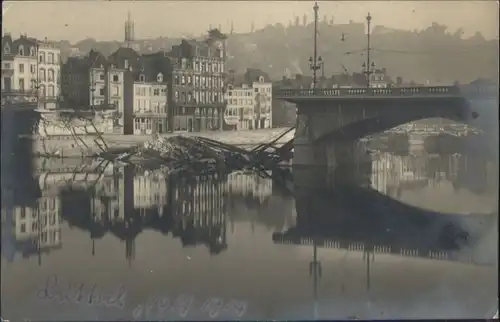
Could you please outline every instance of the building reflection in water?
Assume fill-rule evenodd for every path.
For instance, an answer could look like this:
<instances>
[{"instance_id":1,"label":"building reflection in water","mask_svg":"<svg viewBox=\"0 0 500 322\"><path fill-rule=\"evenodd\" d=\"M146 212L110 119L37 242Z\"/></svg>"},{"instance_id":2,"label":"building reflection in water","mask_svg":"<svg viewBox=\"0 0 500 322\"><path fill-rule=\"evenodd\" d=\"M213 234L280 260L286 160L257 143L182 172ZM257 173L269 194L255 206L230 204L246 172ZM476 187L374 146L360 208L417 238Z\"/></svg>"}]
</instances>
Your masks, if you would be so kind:
<instances>
[{"instance_id":1,"label":"building reflection in water","mask_svg":"<svg viewBox=\"0 0 500 322\"><path fill-rule=\"evenodd\" d=\"M64 219L70 226L87 231L93 243L92 254L98 251L96 243L108 233L123 241L125 257L132 263L135 255L135 239L144 229L152 229L180 240L183 247L205 245L211 254L217 254L227 249L227 223L234 229L234 221L249 221L253 227L256 221L277 232L292 226L286 234L275 234L275 241L282 243L313 243L318 246L352 248L428 257L453 258L453 243L448 240L447 249L443 249L445 241L439 239L440 234L460 235L460 220L454 217L440 217L434 214L424 214L414 208L397 202L398 197L407 190L451 184L457 189L468 189L478 194L496 189L497 185L494 163L479 156L423 154L419 155L398 156L388 153L373 153L371 168L352 166L349 172L362 172L357 176L364 184L366 175L370 175L370 189L340 195L334 200L329 196L310 196L296 195L296 208L284 209L285 205L276 201L277 190L271 179L253 173L235 172L228 175L217 175L201 177L167 177L160 171L138 171L129 166L117 168L113 164L65 167L51 165L42 169L37 176L41 195L31 205L10 205L2 204L2 253L11 261L18 252L24 257L37 256L40 263L43 255L62 246L61 226ZM316 216L323 221L321 213L325 209L334 214L325 222L318 224ZM319 276L321 266L313 258L311 272ZM313 210L305 210L301 204L305 200L312 203ZM327 236L318 237L322 227L329 227ZM295 211L298 218L292 218ZM357 243L361 239L364 245ZM334 203L326 205L326 201Z\"/></svg>"},{"instance_id":2,"label":"building reflection in water","mask_svg":"<svg viewBox=\"0 0 500 322\"><path fill-rule=\"evenodd\" d=\"M395 155L388 152L377 152L372 154L371 188L391 197L400 198L402 190L429 188L440 189L443 185L451 183L456 190L463 188L479 195L486 193L494 194L498 189L498 162L493 159L479 155L447 154L449 155L423 153L404 156Z\"/></svg>"}]
</instances>

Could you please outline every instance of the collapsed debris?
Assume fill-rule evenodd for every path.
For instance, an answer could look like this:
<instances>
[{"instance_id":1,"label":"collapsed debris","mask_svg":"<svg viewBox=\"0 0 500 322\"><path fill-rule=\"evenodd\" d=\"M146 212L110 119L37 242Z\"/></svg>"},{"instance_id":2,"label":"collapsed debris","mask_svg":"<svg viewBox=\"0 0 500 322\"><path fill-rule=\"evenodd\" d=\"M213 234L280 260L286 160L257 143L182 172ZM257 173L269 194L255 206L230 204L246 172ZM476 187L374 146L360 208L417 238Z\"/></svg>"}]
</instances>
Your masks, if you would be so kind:
<instances>
[{"instance_id":1,"label":"collapsed debris","mask_svg":"<svg viewBox=\"0 0 500 322\"><path fill-rule=\"evenodd\" d=\"M153 140L131 148L109 148L95 155L98 158L108 161L135 165L145 169L163 169L166 174L191 174L196 175L245 169L263 170L277 167L282 162L291 159L290 149L293 145L288 142L281 147L276 147L276 142L294 128L286 131L268 143L258 145L250 151L237 146L202 137L192 137L178 136L157 138Z\"/></svg>"}]
</instances>

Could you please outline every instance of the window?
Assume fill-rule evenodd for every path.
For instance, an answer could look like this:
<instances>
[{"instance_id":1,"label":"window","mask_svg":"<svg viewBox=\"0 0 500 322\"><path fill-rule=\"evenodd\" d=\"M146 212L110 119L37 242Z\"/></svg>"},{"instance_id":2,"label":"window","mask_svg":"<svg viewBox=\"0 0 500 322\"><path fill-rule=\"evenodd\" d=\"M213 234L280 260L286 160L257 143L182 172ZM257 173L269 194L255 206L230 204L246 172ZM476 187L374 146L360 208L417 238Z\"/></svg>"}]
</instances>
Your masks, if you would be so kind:
<instances>
[{"instance_id":1,"label":"window","mask_svg":"<svg viewBox=\"0 0 500 322\"><path fill-rule=\"evenodd\" d=\"M24 223L22 224L21 224L20 228L20 232L23 233L27 232L26 231L26 224Z\"/></svg>"},{"instance_id":2,"label":"window","mask_svg":"<svg viewBox=\"0 0 500 322\"><path fill-rule=\"evenodd\" d=\"M40 87L39 92L41 97L45 97L46 95L46 90L44 85L40 85Z\"/></svg>"},{"instance_id":3,"label":"window","mask_svg":"<svg viewBox=\"0 0 500 322\"><path fill-rule=\"evenodd\" d=\"M112 96L119 96L119 86L115 85L113 85L112 88Z\"/></svg>"},{"instance_id":4,"label":"window","mask_svg":"<svg viewBox=\"0 0 500 322\"><path fill-rule=\"evenodd\" d=\"M31 74L36 74L36 65L32 64L30 66L30 70Z\"/></svg>"},{"instance_id":5,"label":"window","mask_svg":"<svg viewBox=\"0 0 500 322\"><path fill-rule=\"evenodd\" d=\"M39 58L39 62L41 63L45 63L45 53L41 52L43 53L40 53Z\"/></svg>"},{"instance_id":6,"label":"window","mask_svg":"<svg viewBox=\"0 0 500 322\"><path fill-rule=\"evenodd\" d=\"M113 75L112 80L113 78L113 82L119 82L119 75L115 75L117 74Z\"/></svg>"},{"instance_id":7,"label":"window","mask_svg":"<svg viewBox=\"0 0 500 322\"><path fill-rule=\"evenodd\" d=\"M19 81L19 90L24 91L25 87L24 80L24 78L20 78Z\"/></svg>"},{"instance_id":8,"label":"window","mask_svg":"<svg viewBox=\"0 0 500 322\"><path fill-rule=\"evenodd\" d=\"M159 88L155 88L153 91L153 95L155 96L159 96L160 94L160 89Z\"/></svg>"},{"instance_id":9,"label":"window","mask_svg":"<svg viewBox=\"0 0 500 322\"><path fill-rule=\"evenodd\" d=\"M116 108L120 107L119 106L119 100L113 100L113 103Z\"/></svg>"},{"instance_id":10,"label":"window","mask_svg":"<svg viewBox=\"0 0 500 322\"><path fill-rule=\"evenodd\" d=\"M104 73L98 73L99 76L98 76L101 81L105 80L105 76Z\"/></svg>"},{"instance_id":11,"label":"window","mask_svg":"<svg viewBox=\"0 0 500 322\"><path fill-rule=\"evenodd\" d=\"M192 77L191 76L187 76L187 82L189 85L192 84Z\"/></svg>"},{"instance_id":12,"label":"window","mask_svg":"<svg viewBox=\"0 0 500 322\"><path fill-rule=\"evenodd\" d=\"M140 82L145 82L145 76L141 74L139 78Z\"/></svg>"},{"instance_id":13,"label":"window","mask_svg":"<svg viewBox=\"0 0 500 322\"><path fill-rule=\"evenodd\" d=\"M174 98L175 96L175 101L178 101L179 99L179 92L177 91L175 91L175 95Z\"/></svg>"},{"instance_id":14,"label":"window","mask_svg":"<svg viewBox=\"0 0 500 322\"><path fill-rule=\"evenodd\" d=\"M40 69L40 77L41 81L45 81L46 80L46 76L45 69L41 68L43 69Z\"/></svg>"},{"instance_id":15,"label":"window","mask_svg":"<svg viewBox=\"0 0 500 322\"><path fill-rule=\"evenodd\" d=\"M54 53L48 53L48 59L47 59L49 64L53 64L54 62Z\"/></svg>"},{"instance_id":16,"label":"window","mask_svg":"<svg viewBox=\"0 0 500 322\"><path fill-rule=\"evenodd\" d=\"M50 85L47 87L48 91L48 95L49 97L53 97L54 95L54 86L52 85Z\"/></svg>"},{"instance_id":17,"label":"window","mask_svg":"<svg viewBox=\"0 0 500 322\"><path fill-rule=\"evenodd\" d=\"M163 83L163 74L161 73L160 72L157 76L157 82L161 83L162 81Z\"/></svg>"},{"instance_id":18,"label":"window","mask_svg":"<svg viewBox=\"0 0 500 322\"><path fill-rule=\"evenodd\" d=\"M22 45L20 45L18 49L19 56L20 55L22 55L23 57L24 53L24 46Z\"/></svg>"},{"instance_id":19,"label":"window","mask_svg":"<svg viewBox=\"0 0 500 322\"><path fill-rule=\"evenodd\" d=\"M128 59L125 59L124 61L124 65L125 69L128 69L129 68L129 64Z\"/></svg>"},{"instance_id":20,"label":"window","mask_svg":"<svg viewBox=\"0 0 500 322\"><path fill-rule=\"evenodd\" d=\"M185 85L185 76L183 76L185 75L181 76L181 84L184 85Z\"/></svg>"},{"instance_id":21,"label":"window","mask_svg":"<svg viewBox=\"0 0 500 322\"><path fill-rule=\"evenodd\" d=\"M30 56L36 56L35 51L35 49L32 45L30 48Z\"/></svg>"},{"instance_id":22,"label":"window","mask_svg":"<svg viewBox=\"0 0 500 322\"><path fill-rule=\"evenodd\" d=\"M140 94L140 87L136 86L135 89L135 94L138 96L140 96L141 92Z\"/></svg>"},{"instance_id":23,"label":"window","mask_svg":"<svg viewBox=\"0 0 500 322\"><path fill-rule=\"evenodd\" d=\"M99 88L99 94L100 96L104 96L105 94L105 89L103 88Z\"/></svg>"},{"instance_id":24,"label":"window","mask_svg":"<svg viewBox=\"0 0 500 322\"><path fill-rule=\"evenodd\" d=\"M48 71L48 81L52 82L53 80L54 82L54 70L50 69Z\"/></svg>"},{"instance_id":25,"label":"window","mask_svg":"<svg viewBox=\"0 0 500 322\"><path fill-rule=\"evenodd\" d=\"M20 73L24 73L24 64L19 64L19 71Z\"/></svg>"},{"instance_id":26,"label":"window","mask_svg":"<svg viewBox=\"0 0 500 322\"><path fill-rule=\"evenodd\" d=\"M9 54L10 52L10 46L7 44L5 44L4 48L4 52L5 54Z\"/></svg>"}]
</instances>

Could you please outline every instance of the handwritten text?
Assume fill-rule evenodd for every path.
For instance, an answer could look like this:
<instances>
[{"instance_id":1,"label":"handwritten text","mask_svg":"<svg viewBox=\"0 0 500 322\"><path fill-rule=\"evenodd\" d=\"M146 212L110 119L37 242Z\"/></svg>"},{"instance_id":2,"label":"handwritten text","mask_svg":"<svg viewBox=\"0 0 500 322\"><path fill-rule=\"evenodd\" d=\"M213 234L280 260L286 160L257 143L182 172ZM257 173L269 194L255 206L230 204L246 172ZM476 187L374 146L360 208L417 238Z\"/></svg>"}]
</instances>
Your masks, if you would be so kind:
<instances>
[{"instance_id":1,"label":"handwritten text","mask_svg":"<svg viewBox=\"0 0 500 322\"><path fill-rule=\"evenodd\" d=\"M214 319L222 315L225 319L234 318L239 318L243 317L247 309L247 302L234 299L226 300L219 297L213 297L198 303L193 295L182 295L172 300L168 297L152 297L145 303L140 304L136 306L132 313L134 320L158 320L172 318L187 318L188 316L199 317L208 317Z\"/></svg>"},{"instance_id":2,"label":"handwritten text","mask_svg":"<svg viewBox=\"0 0 500 322\"><path fill-rule=\"evenodd\" d=\"M66 303L102 307L124 309L127 295L124 287L122 286L112 293L105 293L98 288L96 284L91 285L87 285L84 283L71 283L73 282L61 283L57 276L53 275L47 278L44 286L37 291L36 295L41 300L54 301L60 304L64 304Z\"/></svg>"}]
</instances>

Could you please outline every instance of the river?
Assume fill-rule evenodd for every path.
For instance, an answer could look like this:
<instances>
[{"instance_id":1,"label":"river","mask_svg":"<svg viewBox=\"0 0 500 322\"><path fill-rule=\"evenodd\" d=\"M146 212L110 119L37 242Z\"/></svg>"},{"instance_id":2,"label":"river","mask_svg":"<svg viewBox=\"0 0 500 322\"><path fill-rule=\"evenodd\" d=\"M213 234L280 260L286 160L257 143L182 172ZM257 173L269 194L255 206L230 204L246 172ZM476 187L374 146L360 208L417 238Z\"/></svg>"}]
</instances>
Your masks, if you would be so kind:
<instances>
[{"instance_id":1,"label":"river","mask_svg":"<svg viewBox=\"0 0 500 322\"><path fill-rule=\"evenodd\" d=\"M360 170L369 179L363 187L337 186L335 191L298 191L289 170L272 173L237 172L200 178L165 178L161 172L148 172L78 160L33 160L31 177L19 170L9 170L2 182L2 318L13 320L126 320L317 319L482 318L493 315L497 308L498 280L498 162L496 157L462 151L439 153L416 150L409 154L375 150L370 156L369 166Z\"/></svg>"}]
</instances>

